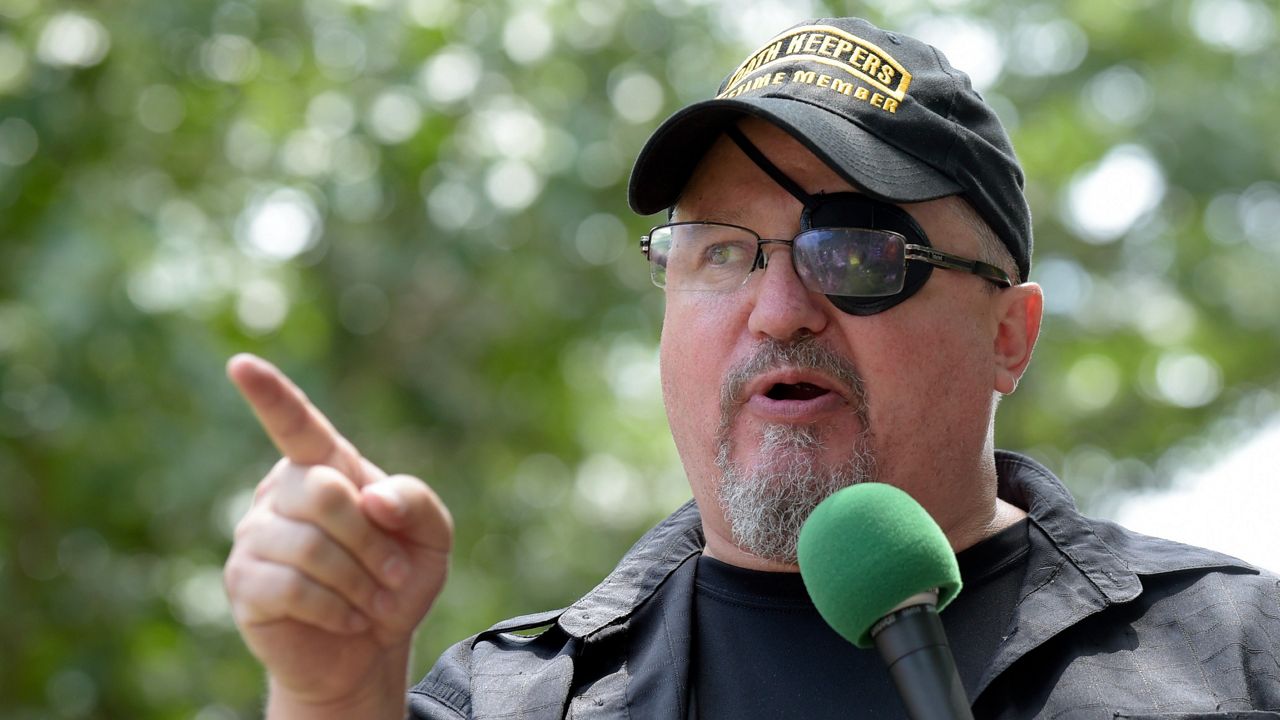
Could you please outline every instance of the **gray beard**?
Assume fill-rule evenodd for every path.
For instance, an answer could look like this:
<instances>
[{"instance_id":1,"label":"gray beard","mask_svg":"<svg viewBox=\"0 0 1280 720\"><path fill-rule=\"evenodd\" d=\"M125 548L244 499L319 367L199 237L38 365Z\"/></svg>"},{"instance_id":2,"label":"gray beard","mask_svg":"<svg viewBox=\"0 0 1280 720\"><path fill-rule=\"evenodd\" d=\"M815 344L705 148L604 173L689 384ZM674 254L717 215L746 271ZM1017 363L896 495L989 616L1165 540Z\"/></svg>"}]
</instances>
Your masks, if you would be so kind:
<instances>
[{"instance_id":1,"label":"gray beard","mask_svg":"<svg viewBox=\"0 0 1280 720\"><path fill-rule=\"evenodd\" d=\"M811 335L790 344L768 339L754 356L731 372L723 387L716 467L722 472L716 496L737 548L763 559L789 564L797 562L797 543L800 530L814 508L837 490L861 482L874 481L877 466L870 447L871 433L863 384L852 364L816 341ZM729 431L743 404L742 389L752 378L778 366L820 370L842 382L852 393L850 400L863 428L842 458L830 465L820 459L824 446L823 428L816 425L768 424L763 431L755 465L746 468L732 459L735 450Z\"/></svg>"}]
</instances>

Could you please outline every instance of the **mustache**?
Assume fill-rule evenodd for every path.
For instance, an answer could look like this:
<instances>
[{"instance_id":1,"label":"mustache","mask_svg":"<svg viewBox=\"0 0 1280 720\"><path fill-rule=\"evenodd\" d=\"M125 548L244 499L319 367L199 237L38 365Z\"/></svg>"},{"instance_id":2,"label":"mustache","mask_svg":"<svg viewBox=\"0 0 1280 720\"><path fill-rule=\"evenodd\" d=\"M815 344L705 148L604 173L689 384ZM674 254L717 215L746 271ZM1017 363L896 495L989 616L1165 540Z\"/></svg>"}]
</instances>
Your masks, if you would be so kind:
<instances>
[{"instance_id":1,"label":"mustache","mask_svg":"<svg viewBox=\"0 0 1280 720\"><path fill-rule=\"evenodd\" d=\"M722 423L726 425L746 399L743 395L745 388L758 376L769 371L786 368L810 370L824 374L834 379L848 391L851 406L867 428L867 405L865 383L853 363L818 340L815 335L807 334L789 342L766 337L751 355L730 369L722 385L720 399Z\"/></svg>"}]
</instances>

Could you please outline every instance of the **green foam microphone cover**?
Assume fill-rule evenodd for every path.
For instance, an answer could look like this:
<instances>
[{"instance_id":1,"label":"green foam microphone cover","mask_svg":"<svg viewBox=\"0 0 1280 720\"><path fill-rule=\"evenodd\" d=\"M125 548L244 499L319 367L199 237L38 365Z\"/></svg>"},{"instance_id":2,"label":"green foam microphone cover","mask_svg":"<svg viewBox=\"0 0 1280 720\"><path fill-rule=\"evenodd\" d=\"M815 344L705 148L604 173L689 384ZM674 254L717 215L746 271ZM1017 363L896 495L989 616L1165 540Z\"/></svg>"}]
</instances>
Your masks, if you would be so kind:
<instances>
[{"instance_id":1,"label":"green foam microphone cover","mask_svg":"<svg viewBox=\"0 0 1280 720\"><path fill-rule=\"evenodd\" d=\"M898 488L880 483L861 483L840 490L818 505L805 523L798 540L798 560L803 581L814 604L827 623L841 635L860 648L872 648L871 627L910 596L937 588L939 612L961 591L961 579L955 555L940 527L910 495Z\"/></svg>"}]
</instances>

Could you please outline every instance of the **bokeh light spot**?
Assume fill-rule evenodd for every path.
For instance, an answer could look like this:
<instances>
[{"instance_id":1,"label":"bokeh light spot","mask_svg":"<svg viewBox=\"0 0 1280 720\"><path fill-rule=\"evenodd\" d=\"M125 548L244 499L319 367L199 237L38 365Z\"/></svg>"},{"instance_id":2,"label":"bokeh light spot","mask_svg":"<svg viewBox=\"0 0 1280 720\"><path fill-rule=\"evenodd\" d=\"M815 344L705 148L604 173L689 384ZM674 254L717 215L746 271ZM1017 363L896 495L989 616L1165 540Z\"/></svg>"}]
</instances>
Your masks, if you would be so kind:
<instances>
[{"instance_id":1,"label":"bokeh light spot","mask_svg":"<svg viewBox=\"0 0 1280 720\"><path fill-rule=\"evenodd\" d=\"M223 586L221 567L209 566L201 566L186 570L170 592L170 601L177 609L182 620L189 626L230 626L232 622L230 609Z\"/></svg>"},{"instance_id":2,"label":"bokeh light spot","mask_svg":"<svg viewBox=\"0 0 1280 720\"><path fill-rule=\"evenodd\" d=\"M706 0L683 0L683 4L690 10L708 4L715 14L715 20L712 24L713 29L721 31L729 39L753 47L761 41L761 28L783 28L795 24L804 19L827 13L827 11L815 11L812 0L758 0L748 3L725 2L713 3ZM593 4L583 1L580 5Z\"/></svg>"},{"instance_id":3,"label":"bokeh light spot","mask_svg":"<svg viewBox=\"0 0 1280 720\"><path fill-rule=\"evenodd\" d=\"M1063 397L1078 409L1087 412L1098 411L1108 406L1114 399L1119 391L1121 378L1119 370L1114 361L1105 355L1091 353L1074 362L1065 376Z\"/></svg>"},{"instance_id":4,"label":"bokeh light spot","mask_svg":"<svg viewBox=\"0 0 1280 720\"><path fill-rule=\"evenodd\" d=\"M18 166L26 164L33 158L39 147L39 140L35 129L24 118L10 117L0 122L0 164L11 166Z\"/></svg>"},{"instance_id":5,"label":"bokeh light spot","mask_svg":"<svg viewBox=\"0 0 1280 720\"><path fill-rule=\"evenodd\" d=\"M54 15L45 25L41 32L37 45L37 57L48 65L66 67L90 67L98 64L104 59L110 48L110 37L105 27L96 20L80 13L66 12Z\"/></svg>"},{"instance_id":6,"label":"bokeh light spot","mask_svg":"<svg viewBox=\"0 0 1280 720\"><path fill-rule=\"evenodd\" d=\"M609 453L599 453L587 457L578 467L574 488L573 507L580 520L592 524L629 524L638 520L647 512L647 503L641 502L640 483L637 471L619 458Z\"/></svg>"},{"instance_id":7,"label":"bokeh light spot","mask_svg":"<svg viewBox=\"0 0 1280 720\"><path fill-rule=\"evenodd\" d=\"M1256 248L1274 253L1280 252L1280 183L1264 181L1250 186L1240 197L1238 207L1239 223L1247 239Z\"/></svg>"},{"instance_id":8,"label":"bokeh light spot","mask_svg":"<svg viewBox=\"0 0 1280 720\"><path fill-rule=\"evenodd\" d=\"M1037 261L1034 276L1044 289L1044 308L1046 313L1071 316L1075 315L1088 299L1093 285L1092 279L1088 271L1075 260L1051 256Z\"/></svg>"},{"instance_id":9,"label":"bokeh light spot","mask_svg":"<svg viewBox=\"0 0 1280 720\"><path fill-rule=\"evenodd\" d=\"M914 26L912 35L940 49L954 67L962 68L970 78L973 86L980 91L990 86L1000 76L1005 64L1004 52L996 31L988 24L975 18L956 15L937 15L928 17Z\"/></svg>"},{"instance_id":10,"label":"bokeh light spot","mask_svg":"<svg viewBox=\"0 0 1280 720\"><path fill-rule=\"evenodd\" d=\"M537 197L541 190L541 176L528 164L520 160L508 159L498 161L491 166L486 174L485 181L486 194L492 204L499 209L509 212L516 212L529 206Z\"/></svg>"},{"instance_id":11,"label":"bokeh light spot","mask_svg":"<svg viewBox=\"0 0 1280 720\"><path fill-rule=\"evenodd\" d=\"M384 194L380 185L376 180L368 179L337 186L332 199L334 211L345 220L356 223L368 222L377 218L384 208Z\"/></svg>"},{"instance_id":12,"label":"bokeh light spot","mask_svg":"<svg viewBox=\"0 0 1280 720\"><path fill-rule=\"evenodd\" d=\"M277 282L264 278L255 278L244 283L240 286L236 304L236 317L242 327L251 335L263 335L274 331L282 325L287 316L289 308L289 299L283 287Z\"/></svg>"},{"instance_id":13,"label":"bokeh light spot","mask_svg":"<svg viewBox=\"0 0 1280 720\"><path fill-rule=\"evenodd\" d=\"M543 60L551 51L554 41L553 29L542 13L532 10L524 10L512 15L503 26L503 48L508 57L517 64L528 65Z\"/></svg>"},{"instance_id":14,"label":"bokeh light spot","mask_svg":"<svg viewBox=\"0 0 1280 720\"><path fill-rule=\"evenodd\" d=\"M1238 194L1227 192L1216 194L1206 205L1202 223L1207 235L1216 243L1226 246L1238 245L1245 240L1244 232L1241 226L1238 210L1240 198Z\"/></svg>"},{"instance_id":15,"label":"bokeh light spot","mask_svg":"<svg viewBox=\"0 0 1280 720\"><path fill-rule=\"evenodd\" d=\"M140 124L150 131L161 134L172 132L183 122L186 113L185 102L180 92L171 86L160 84L149 86L140 93L136 108L136 113Z\"/></svg>"},{"instance_id":16,"label":"bokeh light spot","mask_svg":"<svg viewBox=\"0 0 1280 720\"><path fill-rule=\"evenodd\" d=\"M318 66L331 78L342 81L356 77L364 68L366 61L366 47L362 38L349 28L335 23L321 25L316 29L313 46Z\"/></svg>"},{"instance_id":17,"label":"bokeh light spot","mask_svg":"<svg viewBox=\"0 0 1280 720\"><path fill-rule=\"evenodd\" d=\"M1212 47L1240 53L1251 53L1262 49L1272 43L1275 37L1275 18L1268 6L1255 0L1196 0L1191 4L1190 17L1192 29L1201 40Z\"/></svg>"},{"instance_id":18,"label":"bokeh light spot","mask_svg":"<svg viewBox=\"0 0 1280 720\"><path fill-rule=\"evenodd\" d=\"M213 37L203 45L201 53L201 65L205 73L212 79L229 84L241 84L249 82L257 75L260 67L260 58L256 46L248 39L239 35L221 34Z\"/></svg>"},{"instance_id":19,"label":"bokeh light spot","mask_svg":"<svg viewBox=\"0 0 1280 720\"><path fill-rule=\"evenodd\" d=\"M1197 319L1195 308L1174 289L1153 281L1135 281L1128 286L1133 301L1127 304L1131 310L1128 316L1133 324L1148 342L1155 345L1168 347L1186 342L1195 330Z\"/></svg>"},{"instance_id":20,"label":"bokeh light spot","mask_svg":"<svg viewBox=\"0 0 1280 720\"><path fill-rule=\"evenodd\" d=\"M470 48L455 45L446 47L424 62L418 78L419 83L429 98L434 102L446 105L457 102L471 95L477 87L483 72L483 65L479 56Z\"/></svg>"},{"instance_id":21,"label":"bokeh light spot","mask_svg":"<svg viewBox=\"0 0 1280 720\"><path fill-rule=\"evenodd\" d=\"M606 355L605 364L605 377L618 401L619 409L647 406L661 414L661 394L657 344L640 342L628 337L623 337L611 344Z\"/></svg>"},{"instance_id":22,"label":"bokeh light spot","mask_svg":"<svg viewBox=\"0 0 1280 720\"><path fill-rule=\"evenodd\" d=\"M427 192L427 208L429 216L435 225L446 230L459 230L468 225L477 212L478 200L475 193L466 185L458 181L446 180L435 185Z\"/></svg>"},{"instance_id":23,"label":"bokeh light spot","mask_svg":"<svg viewBox=\"0 0 1280 720\"><path fill-rule=\"evenodd\" d=\"M292 188L278 188L254 199L242 214L237 224L237 240L241 248L250 256L273 261L286 261L314 246L322 230L322 222L314 203L307 194Z\"/></svg>"},{"instance_id":24,"label":"bokeh light spot","mask_svg":"<svg viewBox=\"0 0 1280 720\"><path fill-rule=\"evenodd\" d=\"M370 143L357 136L347 136L336 141L331 148L332 170L335 179L343 183L354 184L374 178L379 168L381 157L378 149Z\"/></svg>"},{"instance_id":25,"label":"bokeh light spot","mask_svg":"<svg viewBox=\"0 0 1280 720\"><path fill-rule=\"evenodd\" d=\"M474 121L468 128L466 141L477 156L489 156L498 155L515 159L530 160L541 156L546 144L546 129L542 120L522 103L513 98L502 98L474 115Z\"/></svg>"},{"instance_id":26,"label":"bokeh light spot","mask_svg":"<svg viewBox=\"0 0 1280 720\"><path fill-rule=\"evenodd\" d=\"M274 152L274 147L271 135L257 125L249 121L241 119L231 123L224 140L224 152L229 162L240 170L251 172L262 169L270 160Z\"/></svg>"},{"instance_id":27,"label":"bokeh light spot","mask_svg":"<svg viewBox=\"0 0 1280 720\"><path fill-rule=\"evenodd\" d=\"M575 234L575 246L580 256L588 263L594 265L603 265L616 261L624 253L627 237L627 230L621 220L614 215L606 213L598 213L589 216L580 223Z\"/></svg>"},{"instance_id":28,"label":"bokeh light spot","mask_svg":"<svg viewBox=\"0 0 1280 720\"><path fill-rule=\"evenodd\" d=\"M1044 22L1024 24L1017 27L1013 35L1012 59L1008 66L1011 72L1024 75L1037 76L1059 75L1071 71L1082 62L1088 52L1088 39L1084 32L1076 23L1062 17Z\"/></svg>"},{"instance_id":29,"label":"bokeh light spot","mask_svg":"<svg viewBox=\"0 0 1280 720\"><path fill-rule=\"evenodd\" d=\"M1160 399L1180 407L1200 407L1213 401L1222 390L1222 375L1218 365L1208 358L1197 353L1182 351L1174 351L1160 355L1155 368L1155 388Z\"/></svg>"},{"instance_id":30,"label":"bokeh light spot","mask_svg":"<svg viewBox=\"0 0 1280 720\"><path fill-rule=\"evenodd\" d=\"M579 177L589 186L597 188L608 187L620 181L627 170L627 166L612 143L602 141L589 144L579 153L577 167Z\"/></svg>"},{"instance_id":31,"label":"bokeh light spot","mask_svg":"<svg viewBox=\"0 0 1280 720\"><path fill-rule=\"evenodd\" d=\"M308 125L333 139L343 137L354 128L356 120L356 111L353 103L348 97L338 91L325 91L313 97L307 105L306 116Z\"/></svg>"},{"instance_id":32,"label":"bokeh light spot","mask_svg":"<svg viewBox=\"0 0 1280 720\"><path fill-rule=\"evenodd\" d=\"M1120 65L1109 68L1092 77L1083 90L1081 98L1085 111L1092 117L1099 118L1109 124L1123 127L1132 126L1143 120L1150 114L1153 103L1153 92L1144 76L1132 68Z\"/></svg>"},{"instance_id":33,"label":"bokeh light spot","mask_svg":"<svg viewBox=\"0 0 1280 720\"><path fill-rule=\"evenodd\" d=\"M1111 150L1094 166L1078 173L1072 178L1065 197L1064 209L1065 221L1088 243L1108 243L1117 239L1130 229L1135 223L1159 204L1165 193L1164 176L1152 155L1144 148L1134 145L1122 145Z\"/></svg>"},{"instance_id":34,"label":"bokeh light spot","mask_svg":"<svg viewBox=\"0 0 1280 720\"><path fill-rule=\"evenodd\" d=\"M291 174L309 178L318 177L328 173L332 169L331 143L328 134L313 128L303 128L290 133L281 148L280 163Z\"/></svg>"},{"instance_id":35,"label":"bokeh light spot","mask_svg":"<svg viewBox=\"0 0 1280 720\"><path fill-rule=\"evenodd\" d=\"M637 124L647 122L655 117L663 108L664 92L661 84L648 73L633 70L620 73L610 87L609 96L614 108L620 117L629 122Z\"/></svg>"},{"instance_id":36,"label":"bokeh light spot","mask_svg":"<svg viewBox=\"0 0 1280 720\"><path fill-rule=\"evenodd\" d=\"M543 453L537 453L528 456L521 461L514 474L512 487L521 504L534 508L550 508L560 505L571 486L571 472L564 462L554 455Z\"/></svg>"},{"instance_id":37,"label":"bokeh light spot","mask_svg":"<svg viewBox=\"0 0 1280 720\"><path fill-rule=\"evenodd\" d=\"M404 89L388 89L379 94L371 105L367 115L367 125L373 137L385 144L396 144L404 142L413 137L421 127L423 119L422 109L415 98Z\"/></svg>"}]
</instances>

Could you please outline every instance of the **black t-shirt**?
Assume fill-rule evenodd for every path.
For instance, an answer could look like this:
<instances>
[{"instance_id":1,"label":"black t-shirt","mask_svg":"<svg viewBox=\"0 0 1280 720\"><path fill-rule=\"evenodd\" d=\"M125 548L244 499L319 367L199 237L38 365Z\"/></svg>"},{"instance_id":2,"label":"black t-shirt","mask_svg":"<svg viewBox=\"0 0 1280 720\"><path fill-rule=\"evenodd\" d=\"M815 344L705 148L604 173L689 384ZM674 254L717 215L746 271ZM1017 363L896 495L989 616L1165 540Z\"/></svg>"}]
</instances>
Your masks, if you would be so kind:
<instances>
[{"instance_id":1,"label":"black t-shirt","mask_svg":"<svg viewBox=\"0 0 1280 720\"><path fill-rule=\"evenodd\" d=\"M703 556L698 560L696 580L692 710L703 720L720 719L779 718L900 718L906 714L876 650L859 650L828 627L810 601L799 573L774 573L746 570ZM965 688L973 688L1001 641L1012 616L1029 551L1026 519L956 555L964 586L959 596L940 614Z\"/></svg>"}]
</instances>

